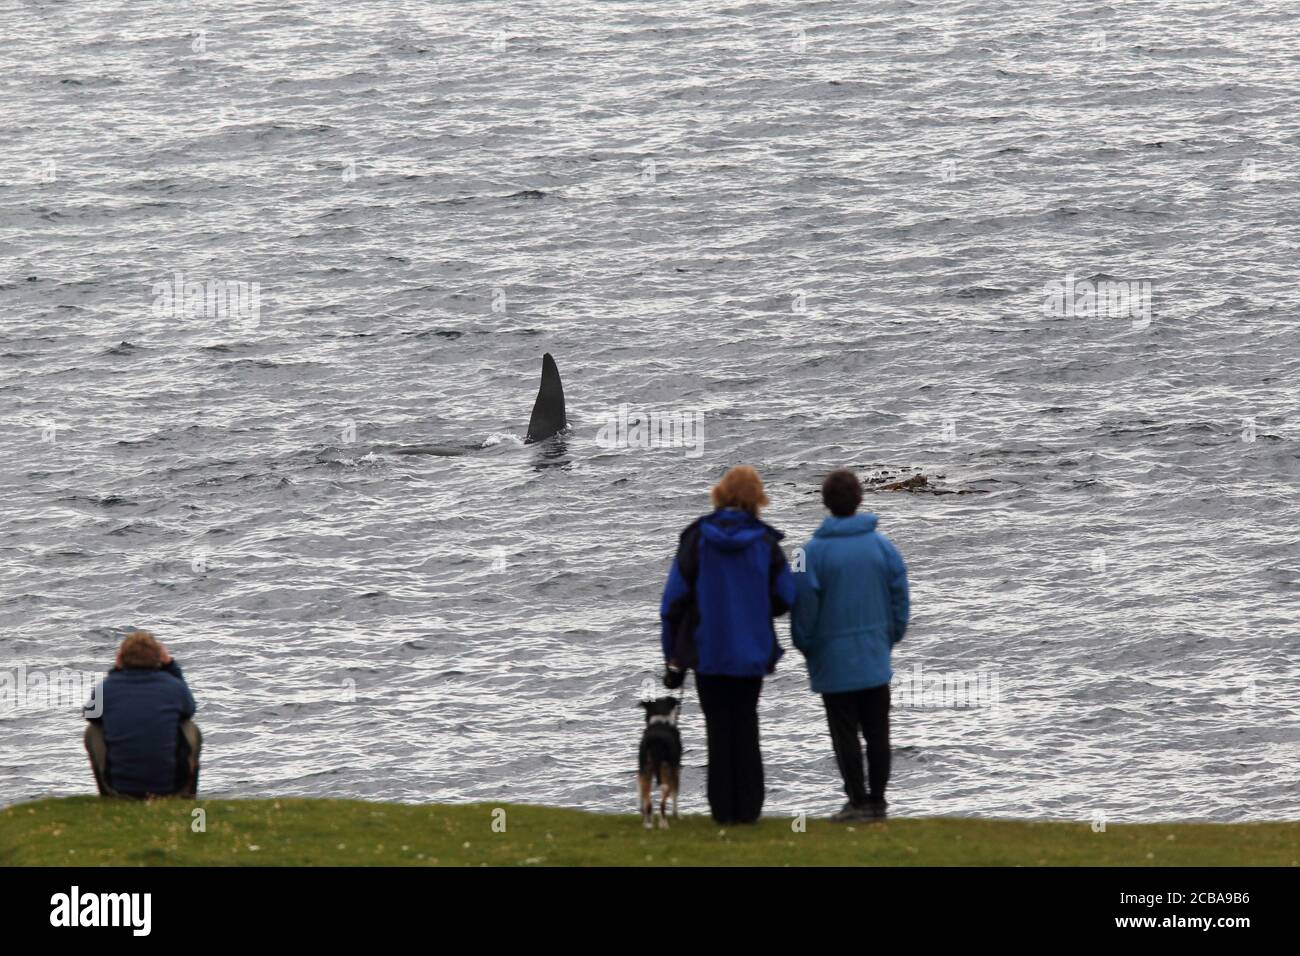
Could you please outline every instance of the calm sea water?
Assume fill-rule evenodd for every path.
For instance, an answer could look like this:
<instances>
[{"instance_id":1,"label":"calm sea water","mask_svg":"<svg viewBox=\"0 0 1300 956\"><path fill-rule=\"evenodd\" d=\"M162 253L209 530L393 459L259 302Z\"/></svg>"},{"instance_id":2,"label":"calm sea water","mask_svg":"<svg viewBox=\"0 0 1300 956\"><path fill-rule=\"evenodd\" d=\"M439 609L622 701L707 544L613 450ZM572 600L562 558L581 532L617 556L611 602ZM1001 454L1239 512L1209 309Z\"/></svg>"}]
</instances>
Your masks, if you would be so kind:
<instances>
[{"instance_id":1,"label":"calm sea water","mask_svg":"<svg viewBox=\"0 0 1300 956\"><path fill-rule=\"evenodd\" d=\"M657 668L657 601L675 539L727 465L750 462L769 480L770 518L797 546L820 521L819 479L843 463L867 476L924 474L959 496L882 492L867 501L911 564L915 618L896 668L978 688L977 707L920 699L894 711L897 813L1124 820L1296 818L1300 744L1298 336L1293 265L1300 214L1294 9L1284 2L1021 3L276 3L4 4L0 163L0 433L0 662L8 675L103 671L128 628L152 628L186 667L207 739L204 788L214 796L322 795L415 801L530 801L630 813L641 685ZM842 802L821 709L792 653L765 687L761 712L771 812L826 812ZM91 791L74 700L28 700L0 711L0 802ZM597 439L607 412L622 406L704 418L700 448L613 448ZM566 383L572 434L547 448L521 444L544 350L555 354ZM1126 290L1104 310L1046 311L1044 285L1071 277ZM703 810L703 730L697 701L687 693L685 810ZM167 302L166 285L214 287L195 312ZM393 445L467 444L462 457L398 456Z\"/></svg>"}]
</instances>

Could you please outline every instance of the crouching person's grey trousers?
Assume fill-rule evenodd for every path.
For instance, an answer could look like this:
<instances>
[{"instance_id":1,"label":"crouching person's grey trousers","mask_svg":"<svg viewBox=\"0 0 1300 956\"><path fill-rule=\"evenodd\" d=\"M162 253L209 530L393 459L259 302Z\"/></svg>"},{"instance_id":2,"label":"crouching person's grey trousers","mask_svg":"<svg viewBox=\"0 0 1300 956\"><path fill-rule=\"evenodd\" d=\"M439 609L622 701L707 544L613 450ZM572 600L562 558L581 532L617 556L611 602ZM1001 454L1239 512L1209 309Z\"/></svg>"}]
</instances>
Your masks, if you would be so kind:
<instances>
[{"instance_id":1,"label":"crouching person's grey trousers","mask_svg":"<svg viewBox=\"0 0 1300 956\"><path fill-rule=\"evenodd\" d=\"M193 721L187 719L180 722L178 728L176 758L176 785L172 795L184 797L194 797L197 792L200 756L202 747L202 734ZM129 796L142 797L151 795L119 793L111 787L109 772L110 757L101 724L88 722L84 737L84 742L90 761L99 794L106 797Z\"/></svg>"}]
</instances>

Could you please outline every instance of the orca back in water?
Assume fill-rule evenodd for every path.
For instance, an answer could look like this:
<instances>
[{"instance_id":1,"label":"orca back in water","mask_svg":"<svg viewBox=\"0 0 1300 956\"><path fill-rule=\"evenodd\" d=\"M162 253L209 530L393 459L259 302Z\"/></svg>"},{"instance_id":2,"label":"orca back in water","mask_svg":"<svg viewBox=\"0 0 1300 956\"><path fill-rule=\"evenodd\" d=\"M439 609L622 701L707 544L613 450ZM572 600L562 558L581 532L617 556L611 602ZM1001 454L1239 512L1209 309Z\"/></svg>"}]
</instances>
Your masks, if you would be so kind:
<instances>
[{"instance_id":1,"label":"orca back in water","mask_svg":"<svg viewBox=\"0 0 1300 956\"><path fill-rule=\"evenodd\" d=\"M458 446L436 445L407 445L384 448L382 450L392 454L403 455L420 455L450 457L463 455L479 447L470 445Z\"/></svg>"},{"instance_id":2,"label":"orca back in water","mask_svg":"<svg viewBox=\"0 0 1300 956\"><path fill-rule=\"evenodd\" d=\"M567 426L567 421L563 388L557 366L551 354L547 353L543 356L540 386L531 415L525 442L530 443L546 439L562 431Z\"/></svg>"}]
</instances>

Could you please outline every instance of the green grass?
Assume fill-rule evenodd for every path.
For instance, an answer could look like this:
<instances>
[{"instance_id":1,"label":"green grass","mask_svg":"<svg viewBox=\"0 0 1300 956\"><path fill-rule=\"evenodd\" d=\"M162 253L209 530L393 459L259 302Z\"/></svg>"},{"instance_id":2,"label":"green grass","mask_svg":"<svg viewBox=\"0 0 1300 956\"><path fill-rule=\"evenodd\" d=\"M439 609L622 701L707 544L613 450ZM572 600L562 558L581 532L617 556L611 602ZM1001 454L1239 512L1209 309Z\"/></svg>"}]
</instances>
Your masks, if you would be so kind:
<instances>
[{"instance_id":1,"label":"green grass","mask_svg":"<svg viewBox=\"0 0 1300 956\"><path fill-rule=\"evenodd\" d=\"M86 865L451 865L549 866L554 865L1141 865L1299 865L1300 823L1110 825L1100 834L1083 822L1028 822L942 818L901 818L850 827L809 819L805 832L794 832L790 818L771 817L752 827L721 828L703 816L684 816L668 830L645 831L634 814L610 815L523 805L408 805L339 800L162 800L145 803L78 797L37 801L0 810L0 866ZM206 812L206 833L191 829L197 807ZM505 833L492 828L504 810Z\"/></svg>"}]
</instances>

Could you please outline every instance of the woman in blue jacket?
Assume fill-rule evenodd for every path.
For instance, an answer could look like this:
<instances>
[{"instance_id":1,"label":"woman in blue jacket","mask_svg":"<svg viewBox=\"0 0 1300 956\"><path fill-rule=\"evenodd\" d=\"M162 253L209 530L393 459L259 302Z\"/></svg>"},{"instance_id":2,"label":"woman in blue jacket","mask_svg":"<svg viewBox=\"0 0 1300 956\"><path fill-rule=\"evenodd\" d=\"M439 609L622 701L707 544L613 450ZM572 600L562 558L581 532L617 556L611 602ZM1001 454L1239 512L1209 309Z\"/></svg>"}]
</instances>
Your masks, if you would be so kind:
<instances>
[{"instance_id":1,"label":"woman in blue jacket","mask_svg":"<svg viewBox=\"0 0 1300 956\"><path fill-rule=\"evenodd\" d=\"M683 671L694 668L701 708L705 717L708 755L707 792L713 819L721 824L750 823L759 819L765 794L757 711L763 676L772 673L783 650L778 643L772 618L788 612L794 600L795 582L779 543L784 534L758 519L759 510L768 504L760 476L751 466L738 466L729 470L711 492L715 509L683 530L661 602L661 640L668 671L664 682L670 687L680 686Z\"/></svg>"},{"instance_id":2,"label":"woman in blue jacket","mask_svg":"<svg viewBox=\"0 0 1300 956\"><path fill-rule=\"evenodd\" d=\"M843 821L882 819L886 816L885 792L890 772L889 711L892 649L905 635L911 610L907 573L902 557L890 540L876 530L876 515L856 513L864 492L854 472L841 468L828 474L822 488L823 501L830 512L803 551L803 562L796 576L798 596L791 622L793 643L805 656L813 690L823 695L833 747L849 801L832 819ZM866 740L869 791L864 780L859 731Z\"/></svg>"}]
</instances>

